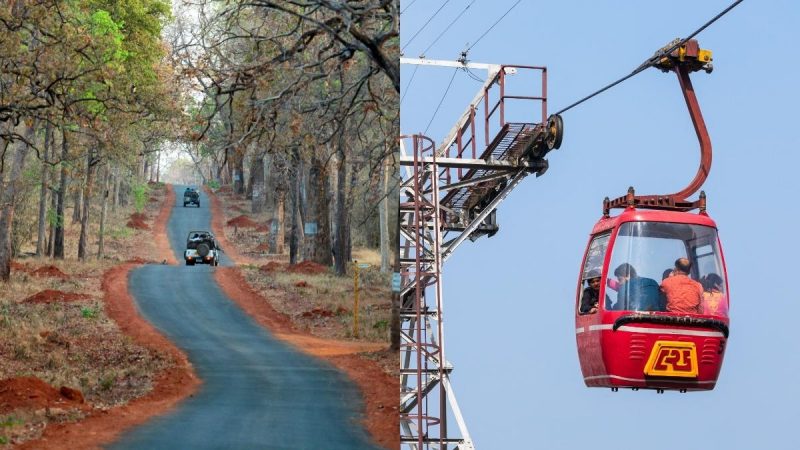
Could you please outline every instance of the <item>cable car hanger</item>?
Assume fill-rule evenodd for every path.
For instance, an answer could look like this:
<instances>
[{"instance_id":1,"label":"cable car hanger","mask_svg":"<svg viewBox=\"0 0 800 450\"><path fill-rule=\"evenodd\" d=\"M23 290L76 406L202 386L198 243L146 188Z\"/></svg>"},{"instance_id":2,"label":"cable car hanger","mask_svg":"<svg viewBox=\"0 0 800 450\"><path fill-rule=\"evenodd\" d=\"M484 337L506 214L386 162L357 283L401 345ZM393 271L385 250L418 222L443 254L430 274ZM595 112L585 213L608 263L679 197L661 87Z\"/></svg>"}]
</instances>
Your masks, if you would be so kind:
<instances>
[{"instance_id":1,"label":"cable car hanger","mask_svg":"<svg viewBox=\"0 0 800 450\"><path fill-rule=\"evenodd\" d=\"M706 206L706 195L702 191L698 200L692 201L687 198L693 194L703 185L710 171L712 159L712 148L710 138L689 75L692 72L703 70L709 73L713 70L711 51L700 48L696 40L690 39L677 48L673 46L681 40L674 41L658 51L656 55L662 54L652 65L665 72L673 71L677 74L683 95L700 144L700 165L694 179L683 189L673 194L636 196L633 187L629 187L627 194L612 200L606 197L603 202L603 215L608 218L610 209L635 207L650 209L679 211L683 212L699 209L700 214L705 214ZM663 54L664 49L675 48L670 53Z\"/></svg>"}]
</instances>

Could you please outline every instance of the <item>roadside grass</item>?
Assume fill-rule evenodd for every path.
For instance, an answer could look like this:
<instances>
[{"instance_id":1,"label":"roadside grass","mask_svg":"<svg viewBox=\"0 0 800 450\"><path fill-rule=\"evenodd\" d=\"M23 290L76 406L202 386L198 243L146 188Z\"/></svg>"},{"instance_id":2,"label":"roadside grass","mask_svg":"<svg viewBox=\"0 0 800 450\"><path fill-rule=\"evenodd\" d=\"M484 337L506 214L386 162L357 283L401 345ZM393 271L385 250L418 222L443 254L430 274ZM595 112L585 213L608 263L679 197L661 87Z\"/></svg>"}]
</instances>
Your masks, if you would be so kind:
<instances>
[{"instance_id":1,"label":"roadside grass","mask_svg":"<svg viewBox=\"0 0 800 450\"><path fill-rule=\"evenodd\" d=\"M34 376L57 388L64 386L80 390L93 407L103 409L126 403L149 392L158 373L164 369L173 367L175 363L167 353L149 350L134 343L105 313L101 283L103 274L116 263L134 258L152 260L156 249L149 231L133 230L125 226L133 210L132 206L112 211L108 209L105 244L105 258L96 258L99 224L100 204L92 208L88 250L90 257L84 262L76 259L80 225L72 222L70 210L66 212L65 235L65 260L31 257L14 259L18 266L0 292L0 379ZM85 414L76 409L64 411L49 408L44 412L19 409L6 416L0 415L0 446L37 438L48 423L79 420ZM23 302L26 298L46 290L53 290L85 295L89 298L67 302L35 303ZM152 186L143 208L150 223L157 214L166 190ZM31 273L36 269L51 265L64 273L66 277L39 277ZM34 252L35 240L22 247L22 254Z\"/></svg>"},{"instance_id":2,"label":"roadside grass","mask_svg":"<svg viewBox=\"0 0 800 450\"><path fill-rule=\"evenodd\" d=\"M356 339L354 332L354 280L352 270L347 277L338 277L330 273L312 274L291 273L282 271L264 272L251 266L244 270L248 283L262 293L276 310L289 316L296 325L316 336L335 339ZM390 305L391 307L390 275L381 273L374 267L367 269L361 269L359 278L358 339L370 342L389 342Z\"/></svg>"},{"instance_id":3,"label":"roadside grass","mask_svg":"<svg viewBox=\"0 0 800 450\"><path fill-rule=\"evenodd\" d=\"M347 277L338 277L330 273L318 274L297 274L283 271L263 272L252 266L241 266L249 284L257 289L276 310L289 316L296 326L318 337L333 339L355 339L372 342L389 342L389 327L391 312L391 274L380 273L380 252L367 248L353 248L353 259L372 267L360 270L358 321L358 338L354 334L354 291L353 268L349 267ZM260 225L268 224L274 215L271 209L259 214L250 213L250 201L241 199L224 189L217 192L224 215L224 233L240 254L258 258L264 263L271 261L287 263L287 255L270 254L264 249L269 247L270 232L266 231L257 231L253 228L227 226L227 220L246 214ZM284 244L288 253L288 238ZM300 287L297 283L306 283L306 287Z\"/></svg>"}]
</instances>

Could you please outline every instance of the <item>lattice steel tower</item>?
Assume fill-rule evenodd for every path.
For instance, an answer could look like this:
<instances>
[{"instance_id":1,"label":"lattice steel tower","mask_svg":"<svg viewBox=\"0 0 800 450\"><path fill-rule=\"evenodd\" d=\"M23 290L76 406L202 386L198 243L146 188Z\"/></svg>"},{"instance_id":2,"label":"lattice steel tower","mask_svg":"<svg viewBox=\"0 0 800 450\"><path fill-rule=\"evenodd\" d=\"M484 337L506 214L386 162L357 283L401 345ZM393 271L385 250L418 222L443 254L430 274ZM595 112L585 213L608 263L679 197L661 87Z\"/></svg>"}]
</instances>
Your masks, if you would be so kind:
<instances>
[{"instance_id":1,"label":"lattice steel tower","mask_svg":"<svg viewBox=\"0 0 800 450\"><path fill-rule=\"evenodd\" d=\"M401 385L400 414L401 448L418 450L437 449L474 449L473 445L450 382L453 367L446 358L444 332L444 306L442 286L442 265L465 239L474 240L484 235L493 236L498 230L496 208L529 173L541 175L549 168L544 155L560 146L563 130L561 118L557 116L547 117L547 74L546 67L477 64L460 61L437 61L401 58L401 63L488 70L488 78L441 145L437 147L431 139L421 135L401 136L400 248L401 256ZM506 106L509 100L532 101L541 103L541 122L508 122L505 114L518 115ZM524 74L536 81L527 86L539 92L535 96L510 94L506 89L509 74L522 79ZM450 414L456 423L457 431L447 425ZM528 107L525 116L532 117ZM490 95L497 99L491 104Z\"/></svg>"}]
</instances>

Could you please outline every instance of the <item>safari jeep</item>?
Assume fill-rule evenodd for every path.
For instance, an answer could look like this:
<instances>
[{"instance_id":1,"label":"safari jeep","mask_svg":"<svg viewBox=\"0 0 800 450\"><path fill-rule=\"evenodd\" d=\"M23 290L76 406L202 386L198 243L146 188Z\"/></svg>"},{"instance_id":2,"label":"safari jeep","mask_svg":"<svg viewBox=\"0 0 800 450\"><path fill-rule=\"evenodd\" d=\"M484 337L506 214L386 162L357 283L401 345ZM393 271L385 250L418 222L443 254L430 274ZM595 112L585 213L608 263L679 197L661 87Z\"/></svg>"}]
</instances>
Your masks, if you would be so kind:
<instances>
[{"instance_id":1,"label":"safari jeep","mask_svg":"<svg viewBox=\"0 0 800 450\"><path fill-rule=\"evenodd\" d=\"M183 206L186 207L188 203L195 205L199 208L200 207L199 192L195 189L191 188L187 188L184 192L183 199Z\"/></svg>"},{"instance_id":2,"label":"safari jeep","mask_svg":"<svg viewBox=\"0 0 800 450\"><path fill-rule=\"evenodd\" d=\"M186 265L207 264L219 266L219 253L222 251L213 235L207 231L191 231L187 238L186 249L184 253L184 257Z\"/></svg>"}]
</instances>

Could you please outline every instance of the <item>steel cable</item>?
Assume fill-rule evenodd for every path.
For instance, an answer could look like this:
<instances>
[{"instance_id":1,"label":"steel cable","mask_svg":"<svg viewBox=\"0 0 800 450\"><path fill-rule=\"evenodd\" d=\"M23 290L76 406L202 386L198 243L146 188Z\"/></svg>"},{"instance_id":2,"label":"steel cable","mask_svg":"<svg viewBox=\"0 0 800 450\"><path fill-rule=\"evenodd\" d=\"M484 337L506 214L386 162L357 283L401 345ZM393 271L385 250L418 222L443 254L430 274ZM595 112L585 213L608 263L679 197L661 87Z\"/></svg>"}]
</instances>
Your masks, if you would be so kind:
<instances>
[{"instance_id":1,"label":"steel cable","mask_svg":"<svg viewBox=\"0 0 800 450\"><path fill-rule=\"evenodd\" d=\"M476 45L508 14L510 13L512 9L518 5L522 1L519 0L515 3L492 25L471 45L465 50L465 53L472 49Z\"/></svg>"},{"instance_id":2,"label":"steel cable","mask_svg":"<svg viewBox=\"0 0 800 450\"><path fill-rule=\"evenodd\" d=\"M423 25L409 40L401 49L402 53L414 39L418 36L420 32L424 30L427 25L431 22L450 0L446 0Z\"/></svg>"},{"instance_id":3,"label":"steel cable","mask_svg":"<svg viewBox=\"0 0 800 450\"><path fill-rule=\"evenodd\" d=\"M402 14L403 13L414 4L417 0L414 0L410 2L406 7L402 9L400 13Z\"/></svg>"},{"instance_id":4,"label":"steel cable","mask_svg":"<svg viewBox=\"0 0 800 450\"><path fill-rule=\"evenodd\" d=\"M438 42L441 37L448 31L475 2L477 0L472 0L456 17L435 39L431 44L422 51L422 55L425 55L430 48Z\"/></svg>"},{"instance_id":5,"label":"steel cable","mask_svg":"<svg viewBox=\"0 0 800 450\"><path fill-rule=\"evenodd\" d=\"M406 85L403 91L403 95L401 96L400 103L402 104L403 101L408 92L409 89L413 81L419 67L419 65L415 65L414 69L408 83Z\"/></svg>"},{"instance_id":6,"label":"steel cable","mask_svg":"<svg viewBox=\"0 0 800 450\"><path fill-rule=\"evenodd\" d=\"M560 110L554 114L561 114L571 109L634 76L650 67L657 62L664 56L673 52L731 10L744 0L736 0L736 1L692 33L685 38L678 41L672 45L658 52L644 62L629 74L615 81Z\"/></svg>"},{"instance_id":7,"label":"steel cable","mask_svg":"<svg viewBox=\"0 0 800 450\"><path fill-rule=\"evenodd\" d=\"M423 133L425 136L428 130L437 114L452 84L456 74L460 68L456 68L454 71L449 83L443 95L430 120Z\"/></svg>"}]
</instances>

